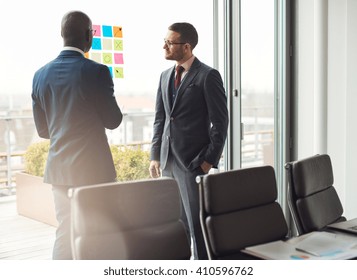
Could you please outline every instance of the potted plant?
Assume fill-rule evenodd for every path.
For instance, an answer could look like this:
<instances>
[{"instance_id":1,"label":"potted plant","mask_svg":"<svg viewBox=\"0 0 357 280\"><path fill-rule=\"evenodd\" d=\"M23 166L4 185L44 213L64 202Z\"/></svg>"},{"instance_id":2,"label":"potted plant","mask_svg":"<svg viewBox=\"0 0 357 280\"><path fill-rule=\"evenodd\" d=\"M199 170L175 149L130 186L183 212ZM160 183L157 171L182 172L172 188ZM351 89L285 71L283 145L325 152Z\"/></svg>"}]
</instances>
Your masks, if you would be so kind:
<instances>
[{"instance_id":1,"label":"potted plant","mask_svg":"<svg viewBox=\"0 0 357 280\"><path fill-rule=\"evenodd\" d=\"M43 182L43 178L49 147L49 141L43 141L41 142L35 143L29 146L24 156L25 166L25 170L16 174L16 192L17 210L18 214L28 217L53 226L57 226L57 222L55 212L52 189L52 185Z\"/></svg>"},{"instance_id":2,"label":"potted plant","mask_svg":"<svg viewBox=\"0 0 357 280\"><path fill-rule=\"evenodd\" d=\"M43 179L49 147L49 141L44 141L32 144L28 148L24 156L25 166L25 170L16 174L16 190L17 210L19 214L54 226L58 225L55 215L55 210L52 189L52 185L44 183ZM117 181L128 181L149 178L149 152L138 148L123 146L117 146L111 145L111 150L117 174Z\"/></svg>"}]
</instances>

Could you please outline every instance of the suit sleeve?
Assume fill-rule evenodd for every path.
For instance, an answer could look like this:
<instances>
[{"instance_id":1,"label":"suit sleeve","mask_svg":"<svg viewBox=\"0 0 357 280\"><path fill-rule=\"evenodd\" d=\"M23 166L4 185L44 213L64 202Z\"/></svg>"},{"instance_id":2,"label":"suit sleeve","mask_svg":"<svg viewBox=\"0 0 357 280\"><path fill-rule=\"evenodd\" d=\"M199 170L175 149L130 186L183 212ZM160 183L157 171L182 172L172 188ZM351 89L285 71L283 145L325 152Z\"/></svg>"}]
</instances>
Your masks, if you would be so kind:
<instances>
[{"instance_id":1,"label":"suit sleeve","mask_svg":"<svg viewBox=\"0 0 357 280\"><path fill-rule=\"evenodd\" d=\"M210 143L205 155L204 160L216 167L219 161L223 151L227 134L229 119L228 114L227 103L227 99L223 85L223 81L218 71L213 68L208 74L205 80L204 86L205 98L207 106L209 118L211 124L210 133L209 131L210 139Z\"/></svg>"},{"instance_id":2,"label":"suit sleeve","mask_svg":"<svg viewBox=\"0 0 357 280\"><path fill-rule=\"evenodd\" d=\"M32 101L33 115L36 128L38 135L42 138L48 139L50 138L47 121L45 113L41 106L39 101L34 91L35 87L35 82L36 78L34 78L32 95Z\"/></svg>"},{"instance_id":3,"label":"suit sleeve","mask_svg":"<svg viewBox=\"0 0 357 280\"><path fill-rule=\"evenodd\" d=\"M163 101L162 96L161 86L161 82L162 76L161 77L159 87L157 92L155 108L155 118L153 128L153 137L152 142L150 159L159 161L160 159L160 154L162 137L165 121L165 113Z\"/></svg>"},{"instance_id":4,"label":"suit sleeve","mask_svg":"<svg viewBox=\"0 0 357 280\"><path fill-rule=\"evenodd\" d=\"M114 95L114 87L113 83L108 67L102 65L99 69L97 87L98 85L97 91L95 94L95 106L105 128L110 129L114 129L118 127L122 121L123 116L121 111L117 103L116 99Z\"/></svg>"}]
</instances>

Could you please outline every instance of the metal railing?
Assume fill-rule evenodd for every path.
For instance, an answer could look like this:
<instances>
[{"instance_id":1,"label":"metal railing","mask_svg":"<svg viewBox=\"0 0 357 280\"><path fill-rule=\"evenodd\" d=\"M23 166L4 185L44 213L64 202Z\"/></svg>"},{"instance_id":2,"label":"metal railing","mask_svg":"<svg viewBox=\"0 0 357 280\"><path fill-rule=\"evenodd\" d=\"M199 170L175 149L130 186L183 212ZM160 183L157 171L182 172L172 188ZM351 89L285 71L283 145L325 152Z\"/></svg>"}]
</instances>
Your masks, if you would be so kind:
<instances>
[{"instance_id":1,"label":"metal railing","mask_svg":"<svg viewBox=\"0 0 357 280\"><path fill-rule=\"evenodd\" d=\"M33 143L44 140L38 137L32 116L0 116L0 131L4 133L4 137L0 137L0 196L9 195L16 192L16 186L15 173L24 170L24 154L28 146ZM142 112L138 113L124 113L123 122L116 130L107 130L108 142L112 145L123 146L121 145L140 147L144 150L149 150L152 136L152 129L154 118L154 112Z\"/></svg>"},{"instance_id":2,"label":"metal railing","mask_svg":"<svg viewBox=\"0 0 357 280\"><path fill-rule=\"evenodd\" d=\"M0 131L4 131L4 137L0 143L0 196L14 194L16 191L16 186L15 173L24 170L24 153L29 145L40 140L36 131L32 116L23 116L19 117L15 116L13 117L0 117ZM118 129L111 131L107 131L108 140L110 144L121 146L139 146L146 151L150 149L152 134L152 126L154 118L154 113L137 113L124 114L123 124ZM264 164L272 164L273 152L272 148L274 139L273 130L266 130L246 131L242 143L242 161L244 166Z\"/></svg>"}]
</instances>

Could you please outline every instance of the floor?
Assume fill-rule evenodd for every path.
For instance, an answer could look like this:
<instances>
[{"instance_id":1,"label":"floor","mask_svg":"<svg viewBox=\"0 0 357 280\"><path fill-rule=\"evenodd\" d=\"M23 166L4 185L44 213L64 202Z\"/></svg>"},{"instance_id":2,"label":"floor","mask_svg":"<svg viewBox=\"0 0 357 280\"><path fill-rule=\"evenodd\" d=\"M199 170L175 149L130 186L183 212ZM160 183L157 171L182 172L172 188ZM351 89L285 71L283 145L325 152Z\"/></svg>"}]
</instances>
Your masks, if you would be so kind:
<instances>
[{"instance_id":1,"label":"floor","mask_svg":"<svg viewBox=\"0 0 357 280\"><path fill-rule=\"evenodd\" d=\"M55 232L56 228L52 226L18 215L16 209L16 196L9 196L7 197L0 197L0 260L50 260L52 257L52 250L55 237Z\"/></svg>"}]
</instances>

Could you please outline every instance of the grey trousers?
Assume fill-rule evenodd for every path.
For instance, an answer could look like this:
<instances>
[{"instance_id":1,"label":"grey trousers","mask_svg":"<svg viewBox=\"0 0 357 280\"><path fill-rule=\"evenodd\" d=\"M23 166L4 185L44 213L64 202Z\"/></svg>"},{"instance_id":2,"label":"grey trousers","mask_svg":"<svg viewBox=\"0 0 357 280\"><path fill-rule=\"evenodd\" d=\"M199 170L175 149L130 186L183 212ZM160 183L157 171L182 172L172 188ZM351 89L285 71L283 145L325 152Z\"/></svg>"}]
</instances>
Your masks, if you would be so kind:
<instances>
[{"instance_id":1,"label":"grey trousers","mask_svg":"<svg viewBox=\"0 0 357 280\"><path fill-rule=\"evenodd\" d=\"M70 186L57 186L53 185L52 188L54 197L56 216L58 223L58 227L56 231L56 239L54 245L52 258L55 260L69 260L73 259L71 249L70 228L71 224L70 219L71 214L70 207L70 200L67 194Z\"/></svg>"},{"instance_id":2,"label":"grey trousers","mask_svg":"<svg viewBox=\"0 0 357 280\"><path fill-rule=\"evenodd\" d=\"M170 155L167 164L165 168L162 172L162 176L174 178L177 182L179 186L183 207L182 216L181 218L189 232L193 241L193 253L194 259L206 260L208 257L201 227L199 217L199 196L198 185L196 182L196 177L199 175L203 175L204 173L200 167L199 167L193 171L190 171L178 164L176 160Z\"/></svg>"}]
</instances>

